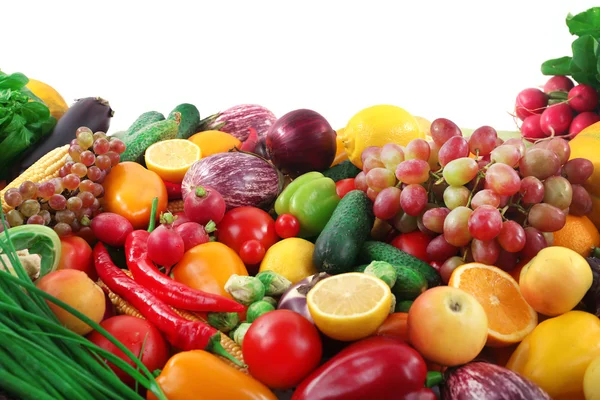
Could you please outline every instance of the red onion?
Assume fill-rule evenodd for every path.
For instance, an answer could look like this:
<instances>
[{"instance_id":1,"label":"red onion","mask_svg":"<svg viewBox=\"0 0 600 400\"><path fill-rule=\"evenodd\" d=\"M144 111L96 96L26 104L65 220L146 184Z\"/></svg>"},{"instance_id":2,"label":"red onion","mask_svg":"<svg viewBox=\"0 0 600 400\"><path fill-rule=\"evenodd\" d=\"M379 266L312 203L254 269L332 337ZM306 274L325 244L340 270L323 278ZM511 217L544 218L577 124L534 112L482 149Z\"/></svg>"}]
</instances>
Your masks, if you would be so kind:
<instances>
[{"instance_id":1,"label":"red onion","mask_svg":"<svg viewBox=\"0 0 600 400\"><path fill-rule=\"evenodd\" d=\"M336 134L326 119L317 112L306 109L299 109L288 113L277 120L267 133L266 144L267 150L274 165L288 173L299 175L312 171L322 171L329 168L334 159L336 152Z\"/></svg>"}]
</instances>

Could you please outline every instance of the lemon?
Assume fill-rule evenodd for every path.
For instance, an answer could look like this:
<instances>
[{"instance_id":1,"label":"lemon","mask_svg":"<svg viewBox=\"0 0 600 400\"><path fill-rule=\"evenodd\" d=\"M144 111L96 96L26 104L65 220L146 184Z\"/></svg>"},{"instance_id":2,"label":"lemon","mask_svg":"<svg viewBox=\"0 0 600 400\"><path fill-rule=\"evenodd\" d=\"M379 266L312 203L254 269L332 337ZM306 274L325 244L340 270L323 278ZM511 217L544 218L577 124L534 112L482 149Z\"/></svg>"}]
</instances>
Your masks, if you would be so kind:
<instances>
[{"instance_id":1,"label":"lemon","mask_svg":"<svg viewBox=\"0 0 600 400\"><path fill-rule=\"evenodd\" d=\"M425 138L425 133L421 130L421 126L414 116L402 108L391 105L377 105L363 109L351 118L341 135L341 139L344 144L348 157L355 166L362 169L361 155L364 149L371 146L376 146L381 147L386 144L391 143L395 143L402 146L406 146L410 141L416 138Z\"/></svg>"},{"instance_id":2,"label":"lemon","mask_svg":"<svg viewBox=\"0 0 600 400\"><path fill-rule=\"evenodd\" d=\"M318 272L315 267L312 260L314 249L314 244L302 238L291 237L281 240L270 247L267 251L260 265L259 272L270 270L276 272L289 280L294 284L307 277L315 274Z\"/></svg>"},{"instance_id":3,"label":"lemon","mask_svg":"<svg viewBox=\"0 0 600 400\"><path fill-rule=\"evenodd\" d=\"M311 315L317 327L328 337L342 341L353 341L367 337L374 333L387 317L390 311L392 296L389 286L382 280L374 276L362 273L343 273L325 279L317 283L309 292L307 296L307 304Z\"/></svg>"},{"instance_id":4,"label":"lemon","mask_svg":"<svg viewBox=\"0 0 600 400\"><path fill-rule=\"evenodd\" d=\"M171 139L158 142L151 145L145 152L145 162L148 170L154 171L165 181L176 183L181 183L185 174L192 164L201 158L201 151L199 147L191 141L182 139Z\"/></svg>"}]
</instances>

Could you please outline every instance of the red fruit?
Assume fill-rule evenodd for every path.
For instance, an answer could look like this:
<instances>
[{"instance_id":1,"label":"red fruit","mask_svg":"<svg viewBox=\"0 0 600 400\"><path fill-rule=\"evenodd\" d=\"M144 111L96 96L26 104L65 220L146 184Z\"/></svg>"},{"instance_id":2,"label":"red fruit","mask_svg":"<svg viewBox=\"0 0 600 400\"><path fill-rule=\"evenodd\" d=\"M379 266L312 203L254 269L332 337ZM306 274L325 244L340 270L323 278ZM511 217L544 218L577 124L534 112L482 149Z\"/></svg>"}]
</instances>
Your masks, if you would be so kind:
<instances>
[{"instance_id":1,"label":"red fruit","mask_svg":"<svg viewBox=\"0 0 600 400\"><path fill-rule=\"evenodd\" d=\"M534 141L538 139L546 137L545 133L542 131L540 121L541 123L541 114L533 114L535 115L528 116L523 122L521 126L521 132L523 136L530 141Z\"/></svg>"},{"instance_id":2,"label":"red fruit","mask_svg":"<svg viewBox=\"0 0 600 400\"><path fill-rule=\"evenodd\" d=\"M397 236L391 243L393 246L426 262L430 261L427 255L427 247L431 241L431 237L424 233L419 231L415 231L408 233L403 233Z\"/></svg>"},{"instance_id":3,"label":"red fruit","mask_svg":"<svg viewBox=\"0 0 600 400\"><path fill-rule=\"evenodd\" d=\"M148 238L148 256L153 262L161 266L170 267L180 261L184 254L185 246L183 239L174 229L165 225L161 225L151 232Z\"/></svg>"},{"instance_id":4,"label":"red fruit","mask_svg":"<svg viewBox=\"0 0 600 400\"><path fill-rule=\"evenodd\" d=\"M264 257L265 253L265 249L261 242L257 240L253 239L244 242L240 248L239 253L240 257L245 264L250 265L255 265L261 262Z\"/></svg>"},{"instance_id":5,"label":"red fruit","mask_svg":"<svg viewBox=\"0 0 600 400\"><path fill-rule=\"evenodd\" d=\"M566 76L558 75L550 78L543 87L543 91L546 93L557 92L555 91L567 92L573 88L574 84L572 80Z\"/></svg>"},{"instance_id":6,"label":"red fruit","mask_svg":"<svg viewBox=\"0 0 600 400\"><path fill-rule=\"evenodd\" d=\"M193 222L184 212L180 212L174 214L175 219L171 226L174 228L176 228L178 226L187 222Z\"/></svg>"},{"instance_id":7,"label":"red fruit","mask_svg":"<svg viewBox=\"0 0 600 400\"><path fill-rule=\"evenodd\" d=\"M540 90L536 88L528 88L521 91L516 98L515 109L516 114L519 119L523 120L527 117L534 114L539 114L543 112L545 107L548 105L548 96Z\"/></svg>"},{"instance_id":8,"label":"red fruit","mask_svg":"<svg viewBox=\"0 0 600 400\"><path fill-rule=\"evenodd\" d=\"M569 130L569 137L572 138L574 137L584 129L589 126L599 121L600 121L600 116L594 112L589 111L585 112L579 114L573 118Z\"/></svg>"},{"instance_id":9,"label":"red fruit","mask_svg":"<svg viewBox=\"0 0 600 400\"><path fill-rule=\"evenodd\" d=\"M598 92L592 87L588 85L583 84L579 84L571 89L568 94L568 103L573 110L580 113L587 111L592 111L598 107Z\"/></svg>"},{"instance_id":10,"label":"red fruit","mask_svg":"<svg viewBox=\"0 0 600 400\"><path fill-rule=\"evenodd\" d=\"M174 229L180 236L183 240L184 244L184 252L200 244L208 242L210 238L203 225L194 222L187 222L180 224Z\"/></svg>"},{"instance_id":11,"label":"red fruit","mask_svg":"<svg viewBox=\"0 0 600 400\"><path fill-rule=\"evenodd\" d=\"M557 136L567 134L573 118L573 112L567 103L559 103L548 107L544 110L541 116L540 125L543 132L548 136L556 135Z\"/></svg>"},{"instance_id":12,"label":"red fruit","mask_svg":"<svg viewBox=\"0 0 600 400\"><path fill-rule=\"evenodd\" d=\"M216 224L222 220L226 210L226 205L224 200L220 193L214 189L207 187L198 186L185 197L184 204L184 212L191 220L200 224L205 225L211 220Z\"/></svg>"}]
</instances>

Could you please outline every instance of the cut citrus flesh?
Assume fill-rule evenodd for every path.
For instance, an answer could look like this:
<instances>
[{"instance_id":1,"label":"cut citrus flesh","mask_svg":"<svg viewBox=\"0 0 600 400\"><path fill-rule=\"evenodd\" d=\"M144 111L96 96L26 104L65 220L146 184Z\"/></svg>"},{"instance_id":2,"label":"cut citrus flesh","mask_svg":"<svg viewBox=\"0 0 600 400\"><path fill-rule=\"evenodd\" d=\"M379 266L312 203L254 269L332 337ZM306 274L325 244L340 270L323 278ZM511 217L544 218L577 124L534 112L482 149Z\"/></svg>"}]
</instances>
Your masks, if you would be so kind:
<instances>
[{"instance_id":1,"label":"cut citrus flesh","mask_svg":"<svg viewBox=\"0 0 600 400\"><path fill-rule=\"evenodd\" d=\"M164 180L170 182L179 183L182 181L185 174L192 164L201 158L201 151L199 147L188 140L180 139L171 139L155 143L148 148L145 153L145 162L148 169L155 172Z\"/></svg>"},{"instance_id":2,"label":"cut citrus flesh","mask_svg":"<svg viewBox=\"0 0 600 400\"><path fill-rule=\"evenodd\" d=\"M510 275L499 268L479 263L469 263L456 268L452 274L448 286L459 288L473 295L483 307L488 318L488 335L487 346L498 347L507 346L521 341L537 326L538 316L536 312L526 301L522 295L517 281Z\"/></svg>"},{"instance_id":3,"label":"cut citrus flesh","mask_svg":"<svg viewBox=\"0 0 600 400\"><path fill-rule=\"evenodd\" d=\"M307 296L307 302L310 313L317 327L326 335L331 338L342 341L353 341L369 336L375 332L388 316L392 300L391 291L388 285L380 279L364 273L344 273L327 278L317 283L309 292Z\"/></svg>"}]
</instances>

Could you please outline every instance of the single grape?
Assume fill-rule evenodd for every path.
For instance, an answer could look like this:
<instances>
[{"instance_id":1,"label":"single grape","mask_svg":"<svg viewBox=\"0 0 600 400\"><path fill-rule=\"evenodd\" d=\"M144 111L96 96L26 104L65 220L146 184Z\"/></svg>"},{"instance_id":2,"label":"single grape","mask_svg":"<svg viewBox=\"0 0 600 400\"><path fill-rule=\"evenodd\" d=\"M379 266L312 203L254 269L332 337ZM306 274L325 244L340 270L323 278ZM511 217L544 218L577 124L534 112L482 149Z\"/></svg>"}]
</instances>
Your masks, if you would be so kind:
<instances>
[{"instance_id":1,"label":"single grape","mask_svg":"<svg viewBox=\"0 0 600 400\"><path fill-rule=\"evenodd\" d=\"M511 167L516 167L520 161L521 155L519 151L515 146L509 145L502 145L492 150L491 155L491 161L498 163L502 163L507 165Z\"/></svg>"},{"instance_id":2,"label":"single grape","mask_svg":"<svg viewBox=\"0 0 600 400\"><path fill-rule=\"evenodd\" d=\"M380 158L380 153L381 155L382 148L377 146L370 146L366 148L365 148L361 154L361 163L362 161L363 165L367 158L372 156L378 159Z\"/></svg>"},{"instance_id":3,"label":"single grape","mask_svg":"<svg viewBox=\"0 0 600 400\"><path fill-rule=\"evenodd\" d=\"M366 192L367 196L370 200L374 202L376 200L376 196L377 198L379 192L369 187Z\"/></svg>"},{"instance_id":4,"label":"single grape","mask_svg":"<svg viewBox=\"0 0 600 400\"><path fill-rule=\"evenodd\" d=\"M520 253L522 259L528 260L536 256L539 251L548 246L545 238L543 234L537 229L533 227L525 227L526 244L523 249Z\"/></svg>"},{"instance_id":5,"label":"single grape","mask_svg":"<svg viewBox=\"0 0 600 400\"><path fill-rule=\"evenodd\" d=\"M116 166L120 161L120 155L115 152L111 151L105 154L110 158L111 162L111 166Z\"/></svg>"},{"instance_id":6,"label":"single grape","mask_svg":"<svg viewBox=\"0 0 600 400\"><path fill-rule=\"evenodd\" d=\"M64 210L66 206L66 201L65 197L59 194L54 194L48 201L48 203L53 210Z\"/></svg>"},{"instance_id":7,"label":"single grape","mask_svg":"<svg viewBox=\"0 0 600 400\"><path fill-rule=\"evenodd\" d=\"M88 167L94 164L95 160L95 156L93 152L89 150L88 150L81 152L80 158L80 162L84 164L87 168Z\"/></svg>"},{"instance_id":8,"label":"single grape","mask_svg":"<svg viewBox=\"0 0 600 400\"><path fill-rule=\"evenodd\" d=\"M58 222L54 227L54 231L59 235L57 236L63 237L67 236L72 233L72 231L71 226L65 223L61 222Z\"/></svg>"},{"instance_id":9,"label":"single grape","mask_svg":"<svg viewBox=\"0 0 600 400\"><path fill-rule=\"evenodd\" d=\"M444 231L443 233L444 237L448 243L456 247L460 247L465 246L472 240L472 236L468 227L469 218L474 211L469 208L461 206L452 210L447 216L444 222Z\"/></svg>"},{"instance_id":10,"label":"single grape","mask_svg":"<svg viewBox=\"0 0 600 400\"><path fill-rule=\"evenodd\" d=\"M31 224L44 225L45 223L44 218L41 216L37 214L32 216L27 219L27 224Z\"/></svg>"},{"instance_id":11,"label":"single grape","mask_svg":"<svg viewBox=\"0 0 600 400\"><path fill-rule=\"evenodd\" d=\"M79 146L83 149L86 150L92 146L93 142L93 136L91 132L80 132L80 133L77 137Z\"/></svg>"},{"instance_id":12,"label":"single grape","mask_svg":"<svg viewBox=\"0 0 600 400\"><path fill-rule=\"evenodd\" d=\"M74 162L80 162L80 155L83 150L78 144L72 144L69 149L68 153L71 158Z\"/></svg>"},{"instance_id":13,"label":"single grape","mask_svg":"<svg viewBox=\"0 0 600 400\"><path fill-rule=\"evenodd\" d=\"M82 208L77 214L78 218L80 218L80 224L84 226L88 226L89 224L89 222L85 222L82 220L84 216L85 217L91 218L93 211L92 209L88 207L89 208Z\"/></svg>"},{"instance_id":14,"label":"single grape","mask_svg":"<svg viewBox=\"0 0 600 400\"><path fill-rule=\"evenodd\" d=\"M69 210L60 210L62 211L57 211L55 215L55 220L58 222L63 222L69 224L69 225L75 220L76 216L74 212Z\"/></svg>"},{"instance_id":15,"label":"single grape","mask_svg":"<svg viewBox=\"0 0 600 400\"><path fill-rule=\"evenodd\" d=\"M524 157L522 157L519 163L519 168L520 172L523 177L530 176L534 176L541 180L543 180L555 174L560 169L560 162L558 156L550 150L538 148L529 148Z\"/></svg>"},{"instance_id":16,"label":"single grape","mask_svg":"<svg viewBox=\"0 0 600 400\"><path fill-rule=\"evenodd\" d=\"M472 256L475 262L477 262L489 265L495 265L501 251L501 247L495 239L484 241L476 239L473 239L470 247Z\"/></svg>"},{"instance_id":17,"label":"single grape","mask_svg":"<svg viewBox=\"0 0 600 400\"><path fill-rule=\"evenodd\" d=\"M80 183L80 177L74 174L69 174L63 178L63 185L67 190L72 191L73 191L78 188Z\"/></svg>"},{"instance_id":18,"label":"single grape","mask_svg":"<svg viewBox=\"0 0 600 400\"><path fill-rule=\"evenodd\" d=\"M421 214L425 208L427 204L427 193L424 187L420 185L416 184L410 184L405 188L403 189L400 195L400 203L403 211L407 214L415 217Z\"/></svg>"},{"instance_id":19,"label":"single grape","mask_svg":"<svg viewBox=\"0 0 600 400\"><path fill-rule=\"evenodd\" d=\"M488 169L486 173L486 183L488 183L490 188L496 193L502 196L512 196L520 190L520 178L517 172L509 166L505 164L493 164Z\"/></svg>"},{"instance_id":20,"label":"single grape","mask_svg":"<svg viewBox=\"0 0 600 400\"><path fill-rule=\"evenodd\" d=\"M97 155L102 155L107 153L110 149L110 144L108 140L104 138L100 137L99 136L96 140L95 138L92 148L93 152ZM96 135L95 133L94 136Z\"/></svg>"},{"instance_id":21,"label":"single grape","mask_svg":"<svg viewBox=\"0 0 600 400\"><path fill-rule=\"evenodd\" d=\"M521 202L525 205L529 205L539 203L544 199L544 186L542 182L537 178L532 176L528 176L523 178L520 185Z\"/></svg>"},{"instance_id":22,"label":"single grape","mask_svg":"<svg viewBox=\"0 0 600 400\"><path fill-rule=\"evenodd\" d=\"M431 191L433 193L435 200L439 203L443 202L443 197L445 190L450 186L443 180L438 183L434 183L432 188Z\"/></svg>"},{"instance_id":23,"label":"single grape","mask_svg":"<svg viewBox=\"0 0 600 400\"><path fill-rule=\"evenodd\" d=\"M373 168L366 173L366 181L368 186L375 191L378 192L388 187L396 185L396 178L393 172L386 168Z\"/></svg>"},{"instance_id":24,"label":"single grape","mask_svg":"<svg viewBox=\"0 0 600 400\"><path fill-rule=\"evenodd\" d=\"M469 156L469 146L467 140L461 136L454 136L444 143L441 147L438 154L438 158L440 165L445 166L451 161Z\"/></svg>"},{"instance_id":25,"label":"single grape","mask_svg":"<svg viewBox=\"0 0 600 400\"><path fill-rule=\"evenodd\" d=\"M104 192L104 189L102 185L97 183L95 183L92 191L93 195L98 198L103 196Z\"/></svg>"},{"instance_id":26,"label":"single grape","mask_svg":"<svg viewBox=\"0 0 600 400\"><path fill-rule=\"evenodd\" d=\"M495 129L489 126L483 126L478 128L473 132L469 138L468 142L469 148L470 153L475 154L482 156L488 155L496 146L497 132Z\"/></svg>"},{"instance_id":27,"label":"single grape","mask_svg":"<svg viewBox=\"0 0 600 400\"><path fill-rule=\"evenodd\" d=\"M510 145L515 147L519 150L520 154L520 157L522 157L526 154L527 148L523 139L517 138L512 138L507 140L501 145Z\"/></svg>"},{"instance_id":28,"label":"single grape","mask_svg":"<svg viewBox=\"0 0 600 400\"><path fill-rule=\"evenodd\" d=\"M111 160L109 156L105 154L96 157L95 166L101 170L106 170L110 168L111 166Z\"/></svg>"},{"instance_id":29,"label":"single grape","mask_svg":"<svg viewBox=\"0 0 600 400\"><path fill-rule=\"evenodd\" d=\"M444 118L440 118L433 120L430 126L430 134L434 142L441 146L445 143L451 138L457 136L462 137L462 133L459 127L453 122L448 119Z\"/></svg>"},{"instance_id":30,"label":"single grape","mask_svg":"<svg viewBox=\"0 0 600 400\"><path fill-rule=\"evenodd\" d=\"M500 196L493 191L489 189L484 189L475 193L471 200L470 207L474 210L481 206L486 205L491 206L495 208L499 207L500 203Z\"/></svg>"},{"instance_id":31,"label":"single grape","mask_svg":"<svg viewBox=\"0 0 600 400\"><path fill-rule=\"evenodd\" d=\"M87 168L83 163L77 162L72 167L71 172L77 175L78 177L83 178L87 173Z\"/></svg>"},{"instance_id":32,"label":"single grape","mask_svg":"<svg viewBox=\"0 0 600 400\"><path fill-rule=\"evenodd\" d=\"M99 178L96 182L97 183L102 184L108 173L109 171L110 173L110 167L109 169L100 171L102 172Z\"/></svg>"},{"instance_id":33,"label":"single grape","mask_svg":"<svg viewBox=\"0 0 600 400\"><path fill-rule=\"evenodd\" d=\"M437 144L433 141L428 141L429 147L430 147L430 151L428 161L431 170L436 171L441 167L439 163L439 151L441 147L442 146Z\"/></svg>"},{"instance_id":34,"label":"single grape","mask_svg":"<svg viewBox=\"0 0 600 400\"><path fill-rule=\"evenodd\" d=\"M465 263L462 257L456 256L452 256L444 261L440 269L440 275L443 283L447 285L454 270Z\"/></svg>"},{"instance_id":35,"label":"single grape","mask_svg":"<svg viewBox=\"0 0 600 400\"><path fill-rule=\"evenodd\" d=\"M405 159L408 160L415 159L419 159L424 161L428 161L430 156L430 152L431 150L428 142L423 139L417 138L410 141L406 147L405 152Z\"/></svg>"},{"instance_id":36,"label":"single grape","mask_svg":"<svg viewBox=\"0 0 600 400\"><path fill-rule=\"evenodd\" d=\"M523 227L514 221L509 220L503 222L501 230L497 238L498 242L502 248L508 252L514 253L518 252L522 250L526 243L525 231Z\"/></svg>"},{"instance_id":37,"label":"single grape","mask_svg":"<svg viewBox=\"0 0 600 400\"><path fill-rule=\"evenodd\" d=\"M569 144L565 139L559 137L555 137L549 140L543 140L539 142L534 145L535 148L540 148L549 150L555 153L559 159L560 165L564 165L569 159L571 151Z\"/></svg>"},{"instance_id":38,"label":"single grape","mask_svg":"<svg viewBox=\"0 0 600 400\"><path fill-rule=\"evenodd\" d=\"M443 196L444 203L448 209L453 210L461 206L466 206L468 203L468 199L470 195L470 191L466 187L462 186L450 186L445 189Z\"/></svg>"},{"instance_id":39,"label":"single grape","mask_svg":"<svg viewBox=\"0 0 600 400\"><path fill-rule=\"evenodd\" d=\"M422 222L425 227L429 230L438 234L443 233L443 229L444 221L447 216L450 212L450 209L443 207L436 207L438 208L433 208L426 211L425 212L422 217Z\"/></svg>"},{"instance_id":40,"label":"single grape","mask_svg":"<svg viewBox=\"0 0 600 400\"><path fill-rule=\"evenodd\" d=\"M393 172L395 172L397 166L400 162L404 161L404 152L401 146L397 144L393 143L388 143L382 147L380 152L379 159L383 163L385 167Z\"/></svg>"},{"instance_id":41,"label":"single grape","mask_svg":"<svg viewBox=\"0 0 600 400\"><path fill-rule=\"evenodd\" d=\"M54 185L54 193L57 194L61 194L64 189L63 181L62 178L58 178L53 178L48 181Z\"/></svg>"},{"instance_id":42,"label":"single grape","mask_svg":"<svg viewBox=\"0 0 600 400\"><path fill-rule=\"evenodd\" d=\"M6 213L6 218L8 222L8 224L12 227L23 225L24 221L24 216L18 210L14 209L11 210Z\"/></svg>"},{"instance_id":43,"label":"single grape","mask_svg":"<svg viewBox=\"0 0 600 400\"><path fill-rule=\"evenodd\" d=\"M91 192L81 192L76 196L79 197L82 201L82 207L85 208L91 207L93 203L95 198Z\"/></svg>"},{"instance_id":44,"label":"single grape","mask_svg":"<svg viewBox=\"0 0 600 400\"><path fill-rule=\"evenodd\" d=\"M17 188L12 188L8 190L7 190L4 195L4 200L8 206L15 208L19 206L24 202L23 198L21 194Z\"/></svg>"},{"instance_id":45,"label":"single grape","mask_svg":"<svg viewBox=\"0 0 600 400\"><path fill-rule=\"evenodd\" d=\"M592 201L591 197L587 191L584 187L580 185L574 184L572 187L572 200L569 209L571 215L581 216L589 214L592 210Z\"/></svg>"},{"instance_id":46,"label":"single grape","mask_svg":"<svg viewBox=\"0 0 600 400\"><path fill-rule=\"evenodd\" d=\"M468 222L468 226L469 232L473 238L483 241L489 241L495 238L500 232L502 228L502 217L497 208L489 205L483 205L474 210L470 216Z\"/></svg>"},{"instance_id":47,"label":"single grape","mask_svg":"<svg viewBox=\"0 0 600 400\"><path fill-rule=\"evenodd\" d=\"M93 190L94 184L95 183L88 179L81 181L79 188L81 192L92 192Z\"/></svg>"},{"instance_id":48,"label":"single grape","mask_svg":"<svg viewBox=\"0 0 600 400\"><path fill-rule=\"evenodd\" d=\"M67 175L68 173L65 167L64 166L59 169L59 177L61 177L61 178Z\"/></svg>"},{"instance_id":49,"label":"single grape","mask_svg":"<svg viewBox=\"0 0 600 400\"><path fill-rule=\"evenodd\" d=\"M372 156L371 156L367 158L363 164L363 171L366 173L375 168L378 168L385 169L385 166L378 157Z\"/></svg>"},{"instance_id":50,"label":"single grape","mask_svg":"<svg viewBox=\"0 0 600 400\"><path fill-rule=\"evenodd\" d=\"M368 188L368 185L366 179L366 172L362 171L358 173L358 174L355 178L354 182L355 184L355 188L364 192L366 192Z\"/></svg>"},{"instance_id":51,"label":"single grape","mask_svg":"<svg viewBox=\"0 0 600 400\"><path fill-rule=\"evenodd\" d=\"M92 130L85 126L81 126L77 130L76 129L75 136L78 140L82 133L86 132L92 134Z\"/></svg>"},{"instance_id":52,"label":"single grape","mask_svg":"<svg viewBox=\"0 0 600 400\"><path fill-rule=\"evenodd\" d=\"M443 234L441 234L432 239L426 248L427 258L431 261L443 262L450 258L458 253L459 248L454 246L447 242Z\"/></svg>"},{"instance_id":53,"label":"single grape","mask_svg":"<svg viewBox=\"0 0 600 400\"><path fill-rule=\"evenodd\" d=\"M443 173L443 177L448 184L452 186L463 186L476 177L479 170L477 163L474 159L466 157L450 161L444 168Z\"/></svg>"},{"instance_id":54,"label":"single grape","mask_svg":"<svg viewBox=\"0 0 600 400\"><path fill-rule=\"evenodd\" d=\"M562 210L552 205L544 203L540 203L533 205L529 211L528 218L528 223L533 227L544 232L554 232L559 230L566 224L566 217Z\"/></svg>"},{"instance_id":55,"label":"single grape","mask_svg":"<svg viewBox=\"0 0 600 400\"><path fill-rule=\"evenodd\" d=\"M488 153L488 155L480 157L477 161L478 168L481 170L489 165L491 161L491 157Z\"/></svg>"},{"instance_id":56,"label":"single grape","mask_svg":"<svg viewBox=\"0 0 600 400\"><path fill-rule=\"evenodd\" d=\"M584 158L575 158L570 160L563 166L562 171L562 176L568 179L571 184L584 184L592 175L594 171L594 167L593 163L589 160Z\"/></svg>"},{"instance_id":57,"label":"single grape","mask_svg":"<svg viewBox=\"0 0 600 400\"><path fill-rule=\"evenodd\" d=\"M515 267L518 261L519 254L515 253L509 252L503 249L502 248L496 261L495 266L507 272L512 271Z\"/></svg>"},{"instance_id":58,"label":"single grape","mask_svg":"<svg viewBox=\"0 0 600 400\"><path fill-rule=\"evenodd\" d=\"M100 139L104 139L108 141L110 139L105 132L101 131L96 131L98 132L93 133L93 138L94 142Z\"/></svg>"},{"instance_id":59,"label":"single grape","mask_svg":"<svg viewBox=\"0 0 600 400\"><path fill-rule=\"evenodd\" d=\"M410 184L420 184L426 182L429 178L429 174L430 170L429 165L426 161L418 159L413 159L404 161L398 164L395 173L396 178L403 183Z\"/></svg>"},{"instance_id":60,"label":"single grape","mask_svg":"<svg viewBox=\"0 0 600 400\"><path fill-rule=\"evenodd\" d=\"M552 232L541 232L545 240L546 240L547 246L553 246L554 242L554 233Z\"/></svg>"},{"instance_id":61,"label":"single grape","mask_svg":"<svg viewBox=\"0 0 600 400\"><path fill-rule=\"evenodd\" d=\"M543 184L544 186L544 195L543 202L550 204L560 209L564 209L570 206L573 194L572 187L568 180L561 176L553 176L546 179Z\"/></svg>"},{"instance_id":62,"label":"single grape","mask_svg":"<svg viewBox=\"0 0 600 400\"><path fill-rule=\"evenodd\" d=\"M35 198L36 198L38 187L38 185L33 182L29 181L24 181L19 187L19 192L24 200Z\"/></svg>"},{"instance_id":63,"label":"single grape","mask_svg":"<svg viewBox=\"0 0 600 400\"><path fill-rule=\"evenodd\" d=\"M39 202L37 200L29 199L27 200L26 200L20 205L19 210L23 216L28 218L39 213L41 209Z\"/></svg>"},{"instance_id":64,"label":"single grape","mask_svg":"<svg viewBox=\"0 0 600 400\"><path fill-rule=\"evenodd\" d=\"M401 211L393 217L389 222L395 229L402 233L407 233L415 231L418 229L417 218L406 213Z\"/></svg>"},{"instance_id":65,"label":"single grape","mask_svg":"<svg viewBox=\"0 0 600 400\"><path fill-rule=\"evenodd\" d=\"M54 193L55 195L55 187L53 183L49 182L45 182L41 184L40 185L38 189L38 196L44 199L49 199Z\"/></svg>"},{"instance_id":66,"label":"single grape","mask_svg":"<svg viewBox=\"0 0 600 400\"><path fill-rule=\"evenodd\" d=\"M126 146L124 142L117 138L112 138L110 142L110 150L116 152L117 154L121 154L126 150Z\"/></svg>"},{"instance_id":67,"label":"single grape","mask_svg":"<svg viewBox=\"0 0 600 400\"><path fill-rule=\"evenodd\" d=\"M73 232L79 232L81 228L81 226L79 222L76 217L76 219L70 224L72 231Z\"/></svg>"},{"instance_id":68,"label":"single grape","mask_svg":"<svg viewBox=\"0 0 600 400\"><path fill-rule=\"evenodd\" d=\"M70 197L67 201L67 206L66 204L67 209L73 211L77 211L81 209L82 207L82 202L81 198L74 196L76 197Z\"/></svg>"},{"instance_id":69,"label":"single grape","mask_svg":"<svg viewBox=\"0 0 600 400\"><path fill-rule=\"evenodd\" d=\"M383 220L387 220L393 218L400 210L400 196L401 190L396 187L392 186L384 189L378 194L376 199L373 205L373 212L376 217Z\"/></svg>"}]
</instances>

